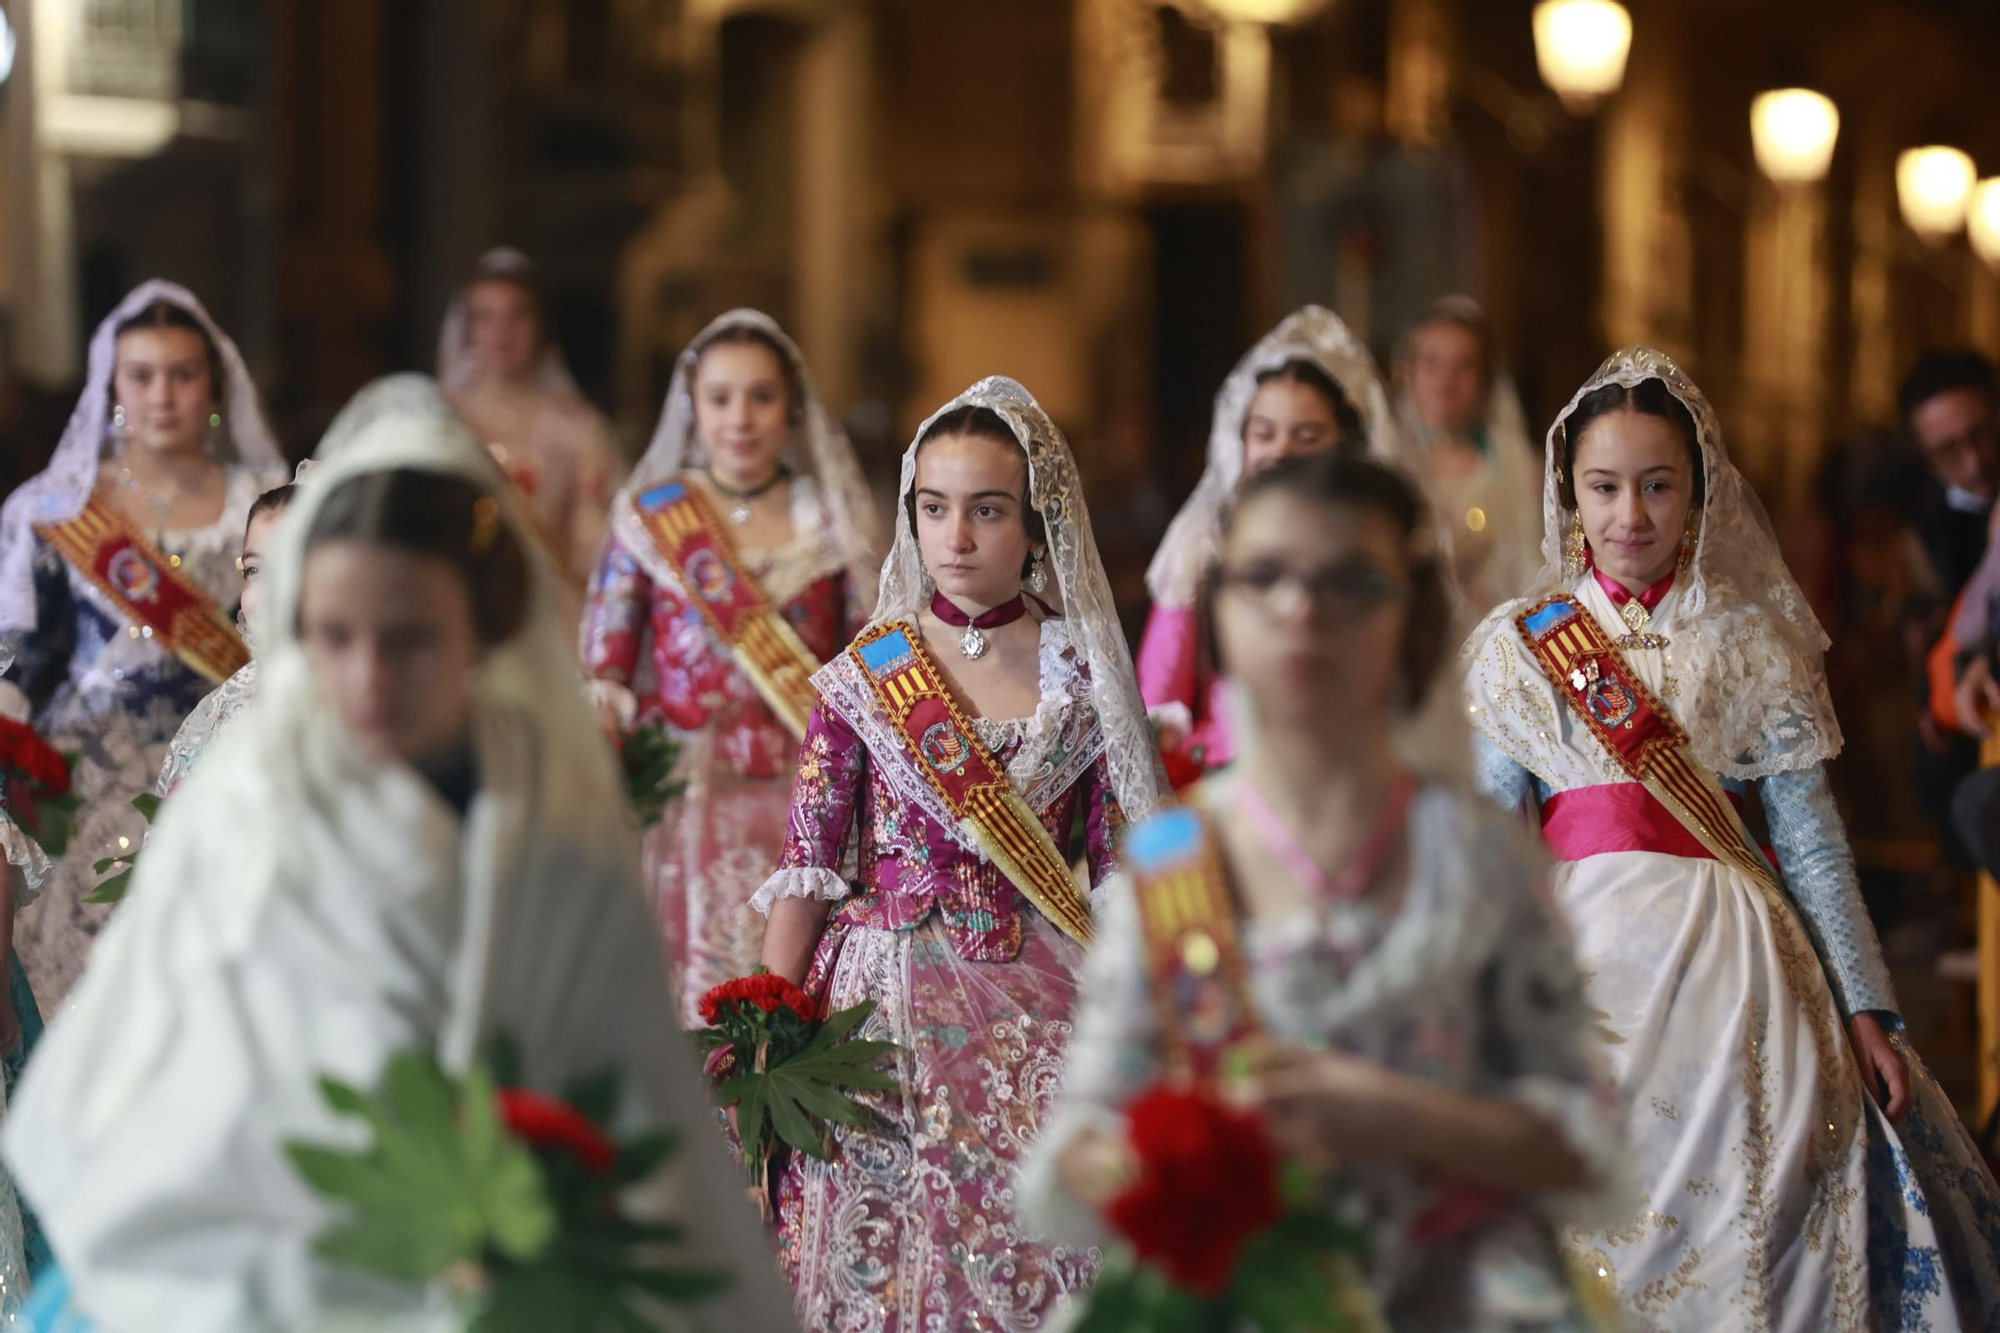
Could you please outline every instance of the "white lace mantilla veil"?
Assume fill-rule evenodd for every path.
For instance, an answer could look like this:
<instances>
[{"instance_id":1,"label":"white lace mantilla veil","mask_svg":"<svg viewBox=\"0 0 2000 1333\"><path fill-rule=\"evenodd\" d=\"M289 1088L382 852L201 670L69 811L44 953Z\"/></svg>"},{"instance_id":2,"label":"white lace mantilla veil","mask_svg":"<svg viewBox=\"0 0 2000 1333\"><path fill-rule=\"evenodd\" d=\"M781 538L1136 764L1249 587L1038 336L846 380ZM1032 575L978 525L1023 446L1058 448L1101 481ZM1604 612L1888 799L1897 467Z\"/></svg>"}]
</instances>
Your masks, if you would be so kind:
<instances>
[{"instance_id":1,"label":"white lace mantilla veil","mask_svg":"<svg viewBox=\"0 0 2000 1333\"><path fill-rule=\"evenodd\" d=\"M467 295L478 282L497 278L518 280L539 294L538 269L525 253L510 247L498 247L485 252L477 262L472 276L449 301L440 330L437 358L437 382L447 395L457 395L473 385L480 372L467 347ZM542 310L541 351L532 379L540 387L556 395L581 399L580 391Z\"/></svg>"},{"instance_id":2,"label":"white lace mantilla veil","mask_svg":"<svg viewBox=\"0 0 2000 1333\"><path fill-rule=\"evenodd\" d=\"M933 591L909 517L908 497L913 493L919 444L935 421L963 407L987 408L1005 422L1027 455L1030 503L1043 519L1047 537L1047 566L1054 578L1051 590L1040 595L1062 614L1071 640L1082 652L1091 676L1092 702L1105 742L1113 790L1127 819L1138 820L1163 803L1164 773L1110 587L1094 537L1075 460L1066 439L1026 387L1002 375L983 378L932 414L919 428L901 460L893 547L883 566L875 616L869 626L913 618L929 604Z\"/></svg>"},{"instance_id":3,"label":"white lace mantilla veil","mask_svg":"<svg viewBox=\"0 0 2000 1333\"><path fill-rule=\"evenodd\" d=\"M86 384L48 466L9 497L6 507L13 514L25 513L25 524L8 526L0 550L0 627L25 628L36 625L32 565L34 545L27 526L66 522L82 511L95 488L98 466L114 442L109 427L112 408L111 386L116 364L118 326L156 303L164 301L189 313L206 332L220 360L224 382L218 389L224 428L214 450L219 462L248 467L277 479L286 469L286 462L266 422L258 392L238 349L190 290L157 278L139 285L97 326L89 346Z\"/></svg>"},{"instance_id":4,"label":"white lace mantilla veil","mask_svg":"<svg viewBox=\"0 0 2000 1333\"><path fill-rule=\"evenodd\" d=\"M781 458L797 474L811 478L830 515L854 596L865 609L880 572L880 523L874 500L842 426L822 402L799 347L770 316L753 309L735 309L715 318L695 337L677 359L658 427L614 506L615 524L636 496L686 470L704 467L708 459L695 427L693 379L701 354L717 336L732 330L751 329L775 343L788 363L793 388L801 397ZM651 548L651 541L642 541L635 549L643 553Z\"/></svg>"},{"instance_id":5,"label":"white lace mantilla veil","mask_svg":"<svg viewBox=\"0 0 2000 1333\"><path fill-rule=\"evenodd\" d=\"M128 899L99 940L97 959L39 1050L7 1129L7 1158L41 1208L81 1300L111 1328L148 1327L169 1308L191 1329L285 1326L315 1307L332 1319L381 1304L394 1317L339 1326L436 1330L456 1325L314 1260L309 1245L330 1214L286 1168L276 1145L293 1137L332 1142L352 1129L329 1115L312 1086L322 1072L367 1085L406 1041L398 1022L435 1037L445 1066L463 1070L497 1031L517 1039L525 1081L546 1088L618 1064L630 1102L617 1132L668 1125L680 1140L667 1198L647 1188L638 1203L701 1217L676 1260L729 1267L732 1287L686 1318L694 1329L795 1328L753 1214L741 1201L740 1174L717 1144L695 1061L676 1034L640 887L638 844L615 763L577 689L575 662L558 616L558 582L495 462L421 377L400 376L365 389L330 431L308 482L280 519L270 573L270 635L257 696L162 811ZM313 681L296 629L306 538L322 505L349 480L395 468L466 478L495 500L530 564L530 607L522 632L489 651L479 670L475 722L481 793L462 821L450 820L414 770L366 754ZM337 979L345 968L371 973L350 1006ZM371 904L356 905L353 885L371 885ZM325 1011L302 1012L303 996L317 994ZM317 991L288 979L319 973Z\"/></svg>"},{"instance_id":6,"label":"white lace mantilla veil","mask_svg":"<svg viewBox=\"0 0 2000 1333\"><path fill-rule=\"evenodd\" d=\"M1317 365L1333 379L1360 416L1367 437L1369 457L1399 465L1403 461L1395 423L1380 373L1371 354L1336 315L1319 305L1307 305L1287 316L1241 358L1216 395L1205 469L1193 493L1171 523L1146 573L1149 590L1156 604L1186 608L1195 602L1203 572L1216 557L1221 514L1241 481L1244 468L1244 425L1260 377L1298 360Z\"/></svg>"},{"instance_id":7,"label":"white lace mantilla veil","mask_svg":"<svg viewBox=\"0 0 2000 1333\"><path fill-rule=\"evenodd\" d=\"M1561 545L1576 512L1562 506L1558 476L1565 423L1585 397L1604 386L1658 379L1687 408L1695 423L1703 465L1705 498L1693 559L1676 579L1676 603L1669 632L1667 704L1691 735L1691 748L1702 763L1722 776L1748 780L1816 766L1837 756L1844 742L1829 693L1824 665L1827 636L1782 557L1764 506L1727 454L1719 421L1705 396L1669 356L1651 347L1633 347L1612 354L1574 394L1545 437L1543 566L1527 596L1494 609L1466 643L1468 661L1497 634L1517 634L1510 620L1528 605L1576 585L1565 572Z\"/></svg>"}]
</instances>

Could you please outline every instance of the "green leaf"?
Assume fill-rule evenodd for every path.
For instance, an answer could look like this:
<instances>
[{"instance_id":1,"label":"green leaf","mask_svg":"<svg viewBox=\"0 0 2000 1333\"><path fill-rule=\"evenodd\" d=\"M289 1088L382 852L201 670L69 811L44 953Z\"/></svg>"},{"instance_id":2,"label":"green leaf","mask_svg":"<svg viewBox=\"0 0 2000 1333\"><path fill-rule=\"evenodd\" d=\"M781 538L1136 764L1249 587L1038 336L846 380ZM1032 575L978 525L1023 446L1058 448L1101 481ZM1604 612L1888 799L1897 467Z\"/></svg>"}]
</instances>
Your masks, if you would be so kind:
<instances>
[{"instance_id":1,"label":"green leaf","mask_svg":"<svg viewBox=\"0 0 2000 1333\"><path fill-rule=\"evenodd\" d=\"M596 1124L607 1124L614 1120L619 1104L621 1077L615 1068L573 1080L564 1089L563 1098L585 1118Z\"/></svg>"},{"instance_id":2,"label":"green leaf","mask_svg":"<svg viewBox=\"0 0 2000 1333\"><path fill-rule=\"evenodd\" d=\"M142 792L131 799L130 806L136 810L151 824L155 819L162 802L160 797L155 792Z\"/></svg>"},{"instance_id":3,"label":"green leaf","mask_svg":"<svg viewBox=\"0 0 2000 1333\"><path fill-rule=\"evenodd\" d=\"M613 1173L613 1181L621 1186L642 1181L650 1177L669 1159L679 1146L679 1136L671 1130L664 1130L629 1142L621 1146Z\"/></svg>"},{"instance_id":4,"label":"green leaf","mask_svg":"<svg viewBox=\"0 0 2000 1333\"><path fill-rule=\"evenodd\" d=\"M329 1077L321 1077L320 1082L322 1097L333 1110L345 1116L366 1118L369 1114L369 1100L363 1093L342 1081Z\"/></svg>"},{"instance_id":5,"label":"green leaf","mask_svg":"<svg viewBox=\"0 0 2000 1333\"><path fill-rule=\"evenodd\" d=\"M129 864L126 869L99 884L82 898L85 903L116 903L122 901L128 894L134 869ZM100 865L97 870L101 873L109 866Z\"/></svg>"},{"instance_id":6,"label":"green leaf","mask_svg":"<svg viewBox=\"0 0 2000 1333\"><path fill-rule=\"evenodd\" d=\"M75 801L67 796L58 800L38 803L35 812L38 823L36 834L37 840L46 854L52 858L59 858L65 854L74 835L77 806Z\"/></svg>"},{"instance_id":7,"label":"green leaf","mask_svg":"<svg viewBox=\"0 0 2000 1333\"><path fill-rule=\"evenodd\" d=\"M794 1149L816 1158L827 1156L821 1133L803 1109L796 1091L788 1087L781 1070L772 1075L773 1090L770 1105L773 1127L779 1138Z\"/></svg>"}]
</instances>

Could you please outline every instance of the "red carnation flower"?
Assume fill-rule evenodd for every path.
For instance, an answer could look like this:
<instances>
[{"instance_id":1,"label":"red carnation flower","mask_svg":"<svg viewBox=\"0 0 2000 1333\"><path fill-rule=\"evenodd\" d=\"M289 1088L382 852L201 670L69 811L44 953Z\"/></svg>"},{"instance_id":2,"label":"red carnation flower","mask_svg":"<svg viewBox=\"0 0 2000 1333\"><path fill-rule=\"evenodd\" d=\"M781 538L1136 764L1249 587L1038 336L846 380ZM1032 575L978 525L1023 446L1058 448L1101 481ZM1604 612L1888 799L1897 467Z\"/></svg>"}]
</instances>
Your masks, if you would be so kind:
<instances>
[{"instance_id":1,"label":"red carnation flower","mask_svg":"<svg viewBox=\"0 0 2000 1333\"><path fill-rule=\"evenodd\" d=\"M1182 791L1200 781L1205 775L1205 769L1202 763L1185 751L1175 750L1163 752L1162 756L1167 778L1172 789L1177 792Z\"/></svg>"},{"instance_id":2,"label":"red carnation flower","mask_svg":"<svg viewBox=\"0 0 2000 1333\"><path fill-rule=\"evenodd\" d=\"M498 1100L503 1119L514 1134L531 1145L540 1148L564 1148L571 1152L592 1176L601 1176L610 1171L617 1157L617 1147L607 1135L568 1103L524 1089L510 1088L499 1091Z\"/></svg>"},{"instance_id":3,"label":"red carnation flower","mask_svg":"<svg viewBox=\"0 0 2000 1333\"><path fill-rule=\"evenodd\" d=\"M766 972L727 981L713 988L704 995L698 1008L705 1023L715 1027L722 1020L724 1007L748 1003L767 1014L789 1007L802 1021L811 1022L816 1018L816 1004L810 995L783 977Z\"/></svg>"},{"instance_id":4,"label":"red carnation flower","mask_svg":"<svg viewBox=\"0 0 2000 1333\"><path fill-rule=\"evenodd\" d=\"M24 724L0 718L0 770L17 775L25 782L36 801L60 798L70 790L71 778L68 766L63 757Z\"/></svg>"},{"instance_id":5,"label":"red carnation flower","mask_svg":"<svg viewBox=\"0 0 2000 1333\"><path fill-rule=\"evenodd\" d=\"M1258 1116L1235 1110L1204 1094L1157 1085L1128 1106L1129 1141L1140 1162L1141 1176L1110 1203L1106 1216L1143 1259L1157 1263L1175 1284L1206 1298L1227 1291L1245 1243L1278 1221L1281 1209L1278 1156Z\"/></svg>"}]
</instances>

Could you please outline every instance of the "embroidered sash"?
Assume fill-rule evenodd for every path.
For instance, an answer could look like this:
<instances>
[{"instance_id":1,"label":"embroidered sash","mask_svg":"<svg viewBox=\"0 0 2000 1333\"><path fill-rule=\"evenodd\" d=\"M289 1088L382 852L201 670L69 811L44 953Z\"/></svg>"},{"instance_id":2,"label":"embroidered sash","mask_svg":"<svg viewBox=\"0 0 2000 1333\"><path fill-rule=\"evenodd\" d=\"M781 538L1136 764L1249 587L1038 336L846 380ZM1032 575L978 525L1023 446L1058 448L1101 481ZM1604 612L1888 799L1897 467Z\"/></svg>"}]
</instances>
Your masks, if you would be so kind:
<instances>
[{"instance_id":1,"label":"embroidered sash","mask_svg":"<svg viewBox=\"0 0 2000 1333\"><path fill-rule=\"evenodd\" d=\"M847 650L869 684L879 706L901 740L911 763L988 857L1042 913L1077 943L1089 944L1092 932L1088 900L1077 885L1067 862L1036 815L1013 786L1005 770L979 738L956 703L913 622L889 622L864 633Z\"/></svg>"},{"instance_id":2,"label":"embroidered sash","mask_svg":"<svg viewBox=\"0 0 2000 1333\"><path fill-rule=\"evenodd\" d=\"M692 487L679 479L649 489L635 497L635 503L642 526L676 572L685 591L780 720L797 737L803 739L817 695L810 678L821 664L743 564L710 507Z\"/></svg>"},{"instance_id":3,"label":"embroidered sash","mask_svg":"<svg viewBox=\"0 0 2000 1333\"><path fill-rule=\"evenodd\" d=\"M1516 622L1534 657L1577 715L1631 779L1643 784L1716 858L1735 865L1771 889L1782 891L1771 864L1757 848L1737 812L1716 781L1688 757L1688 733L1638 677L1592 614L1575 598L1557 594L1517 615Z\"/></svg>"},{"instance_id":4,"label":"embroidered sash","mask_svg":"<svg viewBox=\"0 0 2000 1333\"><path fill-rule=\"evenodd\" d=\"M249 651L226 614L197 584L178 572L178 557L166 557L144 540L122 514L94 497L76 517L61 523L36 526L36 530L66 560L112 601L119 611L168 652L217 685L225 681L250 660Z\"/></svg>"},{"instance_id":5,"label":"embroidered sash","mask_svg":"<svg viewBox=\"0 0 2000 1333\"><path fill-rule=\"evenodd\" d=\"M1157 814L1128 829L1122 847L1125 870L1131 876L1142 921L1151 991L1169 1071L1177 1077L1211 1085L1220 1078L1223 1057L1231 1047L1260 1031L1237 927L1237 910L1213 827L1197 812L1183 807Z\"/></svg>"}]
</instances>

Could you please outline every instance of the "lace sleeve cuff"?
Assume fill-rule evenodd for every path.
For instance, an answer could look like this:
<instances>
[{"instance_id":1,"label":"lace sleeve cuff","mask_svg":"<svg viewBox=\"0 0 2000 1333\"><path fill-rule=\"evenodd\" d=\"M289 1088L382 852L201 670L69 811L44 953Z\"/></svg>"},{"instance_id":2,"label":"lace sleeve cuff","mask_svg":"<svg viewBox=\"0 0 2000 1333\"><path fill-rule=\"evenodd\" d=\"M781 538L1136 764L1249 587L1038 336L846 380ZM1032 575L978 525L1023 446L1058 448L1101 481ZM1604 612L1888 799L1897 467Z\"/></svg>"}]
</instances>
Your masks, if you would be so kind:
<instances>
[{"instance_id":1,"label":"lace sleeve cuff","mask_svg":"<svg viewBox=\"0 0 2000 1333\"><path fill-rule=\"evenodd\" d=\"M38 888L53 872L52 862L36 841L20 828L5 813L0 813L0 850L6 862L20 868L21 874L15 905L17 912L39 896Z\"/></svg>"},{"instance_id":2,"label":"lace sleeve cuff","mask_svg":"<svg viewBox=\"0 0 2000 1333\"><path fill-rule=\"evenodd\" d=\"M802 867L779 870L772 874L751 898L752 909L767 917L779 900L790 898L803 898L834 902L846 898L850 892L850 885L837 872L821 867Z\"/></svg>"},{"instance_id":3,"label":"lace sleeve cuff","mask_svg":"<svg viewBox=\"0 0 2000 1333\"><path fill-rule=\"evenodd\" d=\"M1596 1089L1562 1079L1529 1075L1509 1082L1502 1095L1539 1113L1558 1133L1567 1147L1583 1161L1589 1181L1572 1190L1544 1192L1533 1199L1535 1208L1557 1226L1574 1227L1587 1232L1625 1222L1640 1205L1640 1189L1629 1165L1630 1149L1623 1118L1608 1084Z\"/></svg>"}]
</instances>

